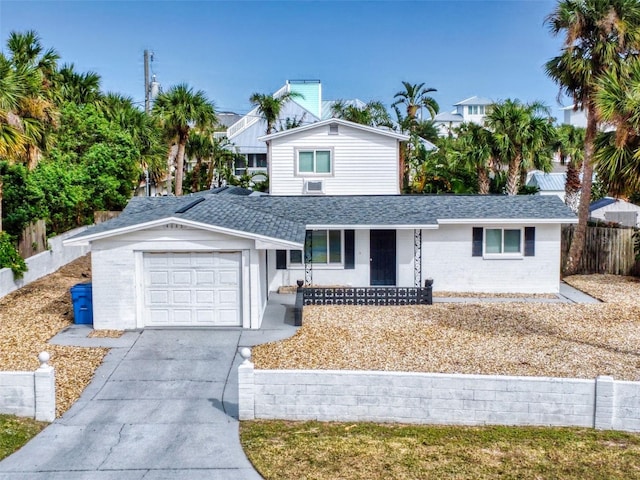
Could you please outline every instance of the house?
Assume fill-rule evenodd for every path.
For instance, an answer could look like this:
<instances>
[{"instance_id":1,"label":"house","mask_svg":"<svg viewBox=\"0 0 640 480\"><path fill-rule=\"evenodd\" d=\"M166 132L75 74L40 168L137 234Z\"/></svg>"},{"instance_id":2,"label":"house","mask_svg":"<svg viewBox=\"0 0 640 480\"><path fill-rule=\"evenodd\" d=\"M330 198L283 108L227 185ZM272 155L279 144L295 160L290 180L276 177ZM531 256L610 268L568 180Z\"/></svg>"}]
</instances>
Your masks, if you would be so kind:
<instances>
[{"instance_id":1,"label":"house","mask_svg":"<svg viewBox=\"0 0 640 480\"><path fill-rule=\"evenodd\" d=\"M344 195L358 194L371 195L400 194L401 188L400 153L400 142L408 141L409 137L391 130L371 127L335 118L329 119L257 138L268 146L268 158L270 185L270 195L307 195L311 194Z\"/></svg>"},{"instance_id":2,"label":"house","mask_svg":"<svg viewBox=\"0 0 640 480\"><path fill-rule=\"evenodd\" d=\"M587 120L586 113L583 109L575 109L574 105L573 105L562 108L561 110L563 113L563 124L571 125L582 128L586 128L587 124Z\"/></svg>"},{"instance_id":3,"label":"house","mask_svg":"<svg viewBox=\"0 0 640 480\"><path fill-rule=\"evenodd\" d=\"M434 291L553 293L559 292L560 250L560 224L577 222L574 214L555 196L302 195L288 196L251 194L243 189L226 187L185 197L134 197L119 217L95 226L64 242L71 245L90 244L92 252L94 323L95 329L133 329L151 326L234 326L259 329L269 292L303 279L307 284L332 285L410 287L422 285L428 277L434 280Z\"/></svg>"},{"instance_id":4,"label":"house","mask_svg":"<svg viewBox=\"0 0 640 480\"><path fill-rule=\"evenodd\" d=\"M483 125L485 116L488 112L488 107L494 103L492 100L482 97L474 96L454 104L455 109L451 112L443 112L436 115L434 119L434 125L438 130L440 136L447 136L452 134L455 128L459 127L464 122L471 122Z\"/></svg>"},{"instance_id":5,"label":"house","mask_svg":"<svg viewBox=\"0 0 640 480\"><path fill-rule=\"evenodd\" d=\"M557 172L547 173L537 170L528 173L528 178L526 184L528 186L537 187L540 195L557 195L564 203L565 195L566 173L562 172Z\"/></svg>"},{"instance_id":6,"label":"house","mask_svg":"<svg viewBox=\"0 0 640 480\"><path fill-rule=\"evenodd\" d=\"M225 136L239 156L234 165L234 175L242 175L246 171L251 174L269 172L269 165L265 133L267 129L266 121L260 115L256 107L247 114L228 126L226 133L218 132L215 137ZM301 97L293 98L284 104L276 128L280 134L286 132L288 123L295 123L300 124L294 130L333 118L333 106L338 100L324 100L322 96L322 83L318 80L288 80L285 85L275 92L272 96L277 97L289 92L299 93ZM359 99L343 100L343 104L363 108L367 105ZM436 148L432 143L425 140L422 142L429 151Z\"/></svg>"},{"instance_id":7,"label":"house","mask_svg":"<svg viewBox=\"0 0 640 480\"><path fill-rule=\"evenodd\" d=\"M589 215L592 220L598 220L608 222L618 223L623 226L632 227L640 227L640 206L634 204L621 199L606 197L591 203L589 210Z\"/></svg>"}]
</instances>

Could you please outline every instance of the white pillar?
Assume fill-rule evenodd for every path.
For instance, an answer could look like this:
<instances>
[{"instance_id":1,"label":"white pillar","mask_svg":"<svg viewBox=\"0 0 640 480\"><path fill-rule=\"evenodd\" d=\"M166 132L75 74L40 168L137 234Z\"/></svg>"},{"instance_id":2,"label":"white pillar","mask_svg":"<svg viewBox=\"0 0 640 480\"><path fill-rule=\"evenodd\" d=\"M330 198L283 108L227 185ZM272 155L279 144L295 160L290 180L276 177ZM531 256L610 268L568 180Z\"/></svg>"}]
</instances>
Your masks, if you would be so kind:
<instances>
[{"instance_id":1,"label":"white pillar","mask_svg":"<svg viewBox=\"0 0 640 480\"><path fill-rule=\"evenodd\" d=\"M46 352L41 352L38 357L41 364L34 374L35 400L35 419L39 421L45 421L50 422L54 420L56 411L55 388L55 377L54 368L47 364L51 356Z\"/></svg>"},{"instance_id":2,"label":"white pillar","mask_svg":"<svg viewBox=\"0 0 640 480\"><path fill-rule=\"evenodd\" d=\"M610 430L613 428L614 396L614 379L610 376L597 376L595 384L595 405L594 428L602 430Z\"/></svg>"},{"instance_id":3,"label":"white pillar","mask_svg":"<svg viewBox=\"0 0 640 480\"><path fill-rule=\"evenodd\" d=\"M240 353L244 361L238 368L238 385L239 391L238 400L239 420L255 420L254 365L250 360L252 351L248 348L241 348Z\"/></svg>"}]
</instances>

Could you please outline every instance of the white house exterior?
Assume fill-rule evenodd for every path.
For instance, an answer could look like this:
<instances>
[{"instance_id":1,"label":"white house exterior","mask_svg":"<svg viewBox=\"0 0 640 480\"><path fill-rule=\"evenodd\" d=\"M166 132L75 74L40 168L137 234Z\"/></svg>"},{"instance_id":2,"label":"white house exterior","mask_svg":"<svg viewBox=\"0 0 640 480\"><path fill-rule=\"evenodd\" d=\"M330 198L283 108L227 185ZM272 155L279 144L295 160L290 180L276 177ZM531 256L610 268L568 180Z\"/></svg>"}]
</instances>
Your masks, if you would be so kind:
<instances>
[{"instance_id":1,"label":"white house exterior","mask_svg":"<svg viewBox=\"0 0 640 480\"><path fill-rule=\"evenodd\" d=\"M438 130L439 136L447 136L453 134L454 129L458 127L465 122L469 122L483 125L489 108L494 102L487 98L477 96L473 96L454 104L455 110L448 112L442 112L436 115L434 119L434 125Z\"/></svg>"},{"instance_id":2,"label":"white house exterior","mask_svg":"<svg viewBox=\"0 0 640 480\"><path fill-rule=\"evenodd\" d=\"M575 215L557 198L549 196L449 196L369 195L347 196L314 195L306 196L242 195L242 189L226 188L186 197L135 197L119 217L91 228L68 240L64 244L92 244L94 329L133 329L157 326L203 327L208 326L259 328L269 292L301 280L312 285L415 287L432 278L434 291L553 293L559 292L560 223L576 223Z\"/></svg>"},{"instance_id":3,"label":"white house exterior","mask_svg":"<svg viewBox=\"0 0 640 480\"><path fill-rule=\"evenodd\" d=\"M609 197L606 197L591 204L589 208L589 218L602 221L618 223L624 226L633 227L640 227L640 206L634 204L621 199L617 199Z\"/></svg>"},{"instance_id":4,"label":"white house exterior","mask_svg":"<svg viewBox=\"0 0 640 480\"><path fill-rule=\"evenodd\" d=\"M303 195L307 194L346 195L365 195L400 194L400 171L399 142L409 140L408 136L387 130L365 126L339 119L329 119L320 122L260 137L268 146L268 158L270 185L269 193L273 195Z\"/></svg>"}]
</instances>

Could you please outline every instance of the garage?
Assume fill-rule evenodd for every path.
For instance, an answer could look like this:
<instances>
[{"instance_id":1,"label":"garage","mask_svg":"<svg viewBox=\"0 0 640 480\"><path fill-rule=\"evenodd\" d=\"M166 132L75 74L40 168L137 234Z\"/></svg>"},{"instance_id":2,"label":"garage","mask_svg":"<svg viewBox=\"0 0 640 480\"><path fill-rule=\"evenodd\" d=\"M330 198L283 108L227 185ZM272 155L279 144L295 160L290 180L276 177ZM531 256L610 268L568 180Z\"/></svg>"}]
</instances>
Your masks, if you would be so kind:
<instances>
[{"instance_id":1,"label":"garage","mask_svg":"<svg viewBox=\"0 0 640 480\"><path fill-rule=\"evenodd\" d=\"M145 326L165 327L170 326L188 327L199 326L242 326L240 283L241 285L241 252L151 252L143 254L144 296L143 317Z\"/></svg>"}]
</instances>

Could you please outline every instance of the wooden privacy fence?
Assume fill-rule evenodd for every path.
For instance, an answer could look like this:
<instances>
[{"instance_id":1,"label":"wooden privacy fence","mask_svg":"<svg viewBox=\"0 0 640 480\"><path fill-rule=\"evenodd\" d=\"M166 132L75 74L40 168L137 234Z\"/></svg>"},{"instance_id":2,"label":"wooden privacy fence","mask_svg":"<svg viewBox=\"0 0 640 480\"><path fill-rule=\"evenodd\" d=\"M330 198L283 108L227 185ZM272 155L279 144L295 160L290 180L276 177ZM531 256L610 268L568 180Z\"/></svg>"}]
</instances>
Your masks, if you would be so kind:
<instances>
[{"instance_id":1,"label":"wooden privacy fence","mask_svg":"<svg viewBox=\"0 0 640 480\"><path fill-rule=\"evenodd\" d=\"M19 240L18 251L23 258L28 258L44 251L48 249L46 233L46 225L45 220L38 220L27 225L22 232Z\"/></svg>"},{"instance_id":2,"label":"wooden privacy fence","mask_svg":"<svg viewBox=\"0 0 640 480\"><path fill-rule=\"evenodd\" d=\"M633 236L635 229L631 228L616 228L588 226L586 231L585 246L579 267L579 273L588 274L640 275L640 263L635 260ZM564 265L575 229L575 225L564 225L562 229L562 265Z\"/></svg>"}]
</instances>

